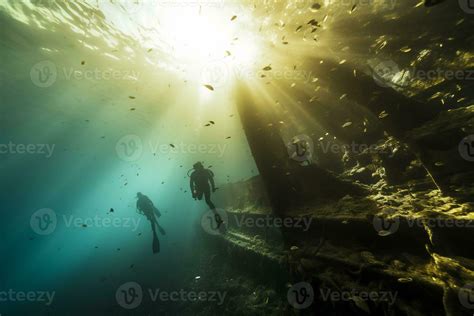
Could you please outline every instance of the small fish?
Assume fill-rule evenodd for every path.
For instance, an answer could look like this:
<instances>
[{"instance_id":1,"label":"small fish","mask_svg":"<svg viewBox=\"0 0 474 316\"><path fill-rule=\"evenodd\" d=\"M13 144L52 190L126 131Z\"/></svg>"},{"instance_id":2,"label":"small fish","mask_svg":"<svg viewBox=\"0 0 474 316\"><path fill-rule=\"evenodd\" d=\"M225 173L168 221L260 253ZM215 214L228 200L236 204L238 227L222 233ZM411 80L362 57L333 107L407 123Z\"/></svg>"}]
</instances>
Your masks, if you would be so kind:
<instances>
[{"instance_id":1,"label":"small fish","mask_svg":"<svg viewBox=\"0 0 474 316\"><path fill-rule=\"evenodd\" d=\"M129 96L129 99L136 99L136 97L134 96Z\"/></svg>"},{"instance_id":2,"label":"small fish","mask_svg":"<svg viewBox=\"0 0 474 316\"><path fill-rule=\"evenodd\" d=\"M411 51L412 49L407 46L403 47L399 50L402 52L407 53Z\"/></svg>"},{"instance_id":3,"label":"small fish","mask_svg":"<svg viewBox=\"0 0 474 316\"><path fill-rule=\"evenodd\" d=\"M319 3L315 3L311 6L310 10L313 12L315 12L321 8L321 5Z\"/></svg>"},{"instance_id":4,"label":"small fish","mask_svg":"<svg viewBox=\"0 0 474 316\"><path fill-rule=\"evenodd\" d=\"M352 122L347 122L343 124L342 127L343 128L347 127L352 125Z\"/></svg>"},{"instance_id":5,"label":"small fish","mask_svg":"<svg viewBox=\"0 0 474 316\"><path fill-rule=\"evenodd\" d=\"M267 65L269 66L265 66L262 70L266 71L270 71L272 69L271 65Z\"/></svg>"},{"instance_id":6,"label":"small fish","mask_svg":"<svg viewBox=\"0 0 474 316\"><path fill-rule=\"evenodd\" d=\"M85 61L81 61L81 65L85 65Z\"/></svg>"},{"instance_id":7,"label":"small fish","mask_svg":"<svg viewBox=\"0 0 474 316\"><path fill-rule=\"evenodd\" d=\"M238 17L235 15L233 16L232 16L230 20L233 21Z\"/></svg>"},{"instance_id":8,"label":"small fish","mask_svg":"<svg viewBox=\"0 0 474 316\"><path fill-rule=\"evenodd\" d=\"M214 91L214 87L212 85L206 84L203 86L205 87L211 91Z\"/></svg>"},{"instance_id":9,"label":"small fish","mask_svg":"<svg viewBox=\"0 0 474 316\"><path fill-rule=\"evenodd\" d=\"M392 232L384 230L380 230L378 233L379 236L384 237L388 236L392 234Z\"/></svg>"},{"instance_id":10,"label":"small fish","mask_svg":"<svg viewBox=\"0 0 474 316\"><path fill-rule=\"evenodd\" d=\"M211 120L208 122L214 125L215 123L215 122Z\"/></svg>"},{"instance_id":11,"label":"small fish","mask_svg":"<svg viewBox=\"0 0 474 316\"><path fill-rule=\"evenodd\" d=\"M306 24L311 25L315 27L318 27L319 26L318 22L314 19L312 19Z\"/></svg>"},{"instance_id":12,"label":"small fish","mask_svg":"<svg viewBox=\"0 0 474 316\"><path fill-rule=\"evenodd\" d=\"M414 280L410 277L401 277L403 278L398 278L397 281L401 283L408 283L413 281Z\"/></svg>"},{"instance_id":13,"label":"small fish","mask_svg":"<svg viewBox=\"0 0 474 316\"><path fill-rule=\"evenodd\" d=\"M381 112L378 116L381 120L382 119L390 115L388 114L385 110Z\"/></svg>"},{"instance_id":14,"label":"small fish","mask_svg":"<svg viewBox=\"0 0 474 316\"><path fill-rule=\"evenodd\" d=\"M109 212L112 212L110 213L114 212L114 209L112 208L111 207Z\"/></svg>"},{"instance_id":15,"label":"small fish","mask_svg":"<svg viewBox=\"0 0 474 316\"><path fill-rule=\"evenodd\" d=\"M171 144L169 145L173 148L175 148L175 145L173 144Z\"/></svg>"}]
</instances>

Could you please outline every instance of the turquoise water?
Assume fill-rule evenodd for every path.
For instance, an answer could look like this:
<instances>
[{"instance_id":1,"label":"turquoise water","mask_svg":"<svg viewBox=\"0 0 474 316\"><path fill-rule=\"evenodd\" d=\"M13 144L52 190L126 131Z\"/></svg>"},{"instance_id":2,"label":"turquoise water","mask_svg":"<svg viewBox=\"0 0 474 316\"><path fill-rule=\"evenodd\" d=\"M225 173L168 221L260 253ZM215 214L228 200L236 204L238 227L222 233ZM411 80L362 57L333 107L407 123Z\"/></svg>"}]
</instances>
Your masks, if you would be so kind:
<instances>
[{"instance_id":1,"label":"turquoise water","mask_svg":"<svg viewBox=\"0 0 474 316\"><path fill-rule=\"evenodd\" d=\"M234 106L226 92L218 93L211 102L203 100L203 91L193 83L187 83L171 65L160 66L155 62L166 62L130 34L120 32L110 16L106 17L91 5L86 3L2 1L0 5L1 33L1 79L0 142L8 146L6 154L0 155L2 210L1 249L2 257L1 289L19 291L52 291L56 292L53 307L40 303L1 303L0 312L39 315L96 312L115 306L115 291L120 284L131 281L167 288L178 288L194 279L199 258L200 241L196 239L197 232L201 231L200 218L207 209L204 202L196 202L191 197L187 172L196 161L204 161L206 167L212 165L218 185L244 179L257 174ZM135 211L136 195L139 191L149 196L162 213L160 224L168 231L166 236L160 236L161 252L155 256L151 250L151 232L149 222ZM31 229L30 220L35 212L45 208L52 210L57 217L56 229L46 235L38 235ZM56 73L56 79L36 76L47 67ZM214 126L205 126L209 120L214 120ZM24 152L23 146L30 146L30 153ZM156 59L148 63L145 58ZM41 79L48 87L42 87Z\"/></svg>"}]
</instances>

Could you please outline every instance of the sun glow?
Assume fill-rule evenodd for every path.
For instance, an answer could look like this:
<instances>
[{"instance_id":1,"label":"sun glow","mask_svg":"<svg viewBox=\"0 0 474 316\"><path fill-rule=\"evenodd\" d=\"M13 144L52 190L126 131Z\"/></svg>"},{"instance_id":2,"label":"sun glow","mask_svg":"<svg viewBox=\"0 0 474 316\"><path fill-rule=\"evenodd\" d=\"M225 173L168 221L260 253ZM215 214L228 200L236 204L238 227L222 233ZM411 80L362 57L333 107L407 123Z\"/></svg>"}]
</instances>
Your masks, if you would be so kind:
<instances>
[{"instance_id":1,"label":"sun glow","mask_svg":"<svg viewBox=\"0 0 474 316\"><path fill-rule=\"evenodd\" d=\"M245 5L238 1L216 0L146 0L142 1L117 0L113 1L99 1L98 5L111 24L122 32L130 36L140 44L129 50L133 50L130 55L126 57L129 61L136 62L134 51L135 47L145 53L143 65L149 70L156 69L172 72L185 82L197 84L201 87L210 86L217 88L228 84L237 78L248 80L256 78L257 64L264 52L263 45L265 41L261 32L262 21L255 16L253 5ZM116 51L117 42L110 45ZM92 4L96 0L86 0ZM204 91L212 91L204 87Z\"/></svg>"},{"instance_id":2,"label":"sun glow","mask_svg":"<svg viewBox=\"0 0 474 316\"><path fill-rule=\"evenodd\" d=\"M159 13L159 31L161 44L165 46L173 61L191 80L195 80L212 85L218 85L223 75L228 79L230 74L234 75L243 69L247 71L251 68L257 57L258 51L258 40L251 29L251 17L243 14L236 15L230 10L219 8L194 6L186 7L180 6L162 9Z\"/></svg>"},{"instance_id":3,"label":"sun glow","mask_svg":"<svg viewBox=\"0 0 474 316\"><path fill-rule=\"evenodd\" d=\"M165 41L173 53L176 60L186 63L191 62L201 62L223 57L226 50L230 49L232 32L231 27L220 21L213 15L202 16L196 9L184 8L167 10L160 24Z\"/></svg>"}]
</instances>

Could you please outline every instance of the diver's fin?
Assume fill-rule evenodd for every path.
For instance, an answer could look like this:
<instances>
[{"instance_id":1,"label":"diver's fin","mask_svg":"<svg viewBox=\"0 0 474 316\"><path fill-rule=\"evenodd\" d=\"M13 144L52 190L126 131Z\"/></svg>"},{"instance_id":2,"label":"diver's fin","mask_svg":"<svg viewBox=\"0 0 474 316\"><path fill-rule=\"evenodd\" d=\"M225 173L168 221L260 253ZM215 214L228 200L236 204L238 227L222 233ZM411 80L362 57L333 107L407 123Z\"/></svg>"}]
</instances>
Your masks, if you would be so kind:
<instances>
[{"instance_id":1,"label":"diver's fin","mask_svg":"<svg viewBox=\"0 0 474 316\"><path fill-rule=\"evenodd\" d=\"M159 225L157 224L158 229L162 235L166 235L166 233L164 229Z\"/></svg>"},{"instance_id":2,"label":"diver's fin","mask_svg":"<svg viewBox=\"0 0 474 316\"><path fill-rule=\"evenodd\" d=\"M155 206L154 209L155 213L157 217L157 218L161 217L161 213Z\"/></svg>"},{"instance_id":3,"label":"diver's fin","mask_svg":"<svg viewBox=\"0 0 474 316\"><path fill-rule=\"evenodd\" d=\"M160 244L158 239L156 235L157 234L154 234L153 239L152 249L154 254L159 253L160 249Z\"/></svg>"},{"instance_id":4,"label":"diver's fin","mask_svg":"<svg viewBox=\"0 0 474 316\"><path fill-rule=\"evenodd\" d=\"M215 213L215 220L217 224L217 227L219 231L221 234L225 234L227 230L227 228L224 222L218 213Z\"/></svg>"}]
</instances>

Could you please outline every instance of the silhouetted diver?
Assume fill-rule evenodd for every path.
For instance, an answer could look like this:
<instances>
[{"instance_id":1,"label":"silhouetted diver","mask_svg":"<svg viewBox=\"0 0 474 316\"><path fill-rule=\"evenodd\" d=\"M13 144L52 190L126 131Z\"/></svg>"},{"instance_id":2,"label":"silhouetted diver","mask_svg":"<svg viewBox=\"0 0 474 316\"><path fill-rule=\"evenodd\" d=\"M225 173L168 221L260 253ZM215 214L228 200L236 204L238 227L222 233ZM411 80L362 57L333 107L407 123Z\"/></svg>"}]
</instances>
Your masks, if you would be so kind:
<instances>
[{"instance_id":1,"label":"silhouetted diver","mask_svg":"<svg viewBox=\"0 0 474 316\"><path fill-rule=\"evenodd\" d=\"M158 253L160 250L160 244L156 232L157 227L162 235L166 234L164 229L159 225L157 219L162 215L159 211L154 205L152 201L145 195L139 192L137 194L137 201L136 206L137 210L140 214L145 215L150 222L153 234L153 240L152 245L153 253Z\"/></svg>"},{"instance_id":2,"label":"silhouetted diver","mask_svg":"<svg viewBox=\"0 0 474 316\"><path fill-rule=\"evenodd\" d=\"M194 171L192 173L190 177L190 187L192 195L194 199L202 200L203 194L206 203L213 212L216 221L219 227L223 222L220 216L216 211L215 206L211 200L211 188L213 193L216 191L213 172L211 170L204 168L201 162L196 162L193 166Z\"/></svg>"}]
</instances>

